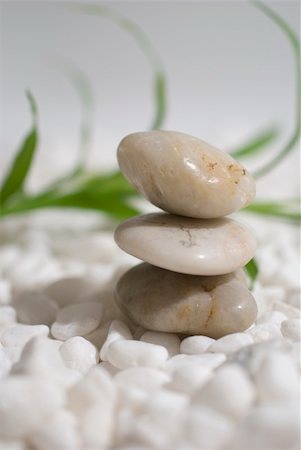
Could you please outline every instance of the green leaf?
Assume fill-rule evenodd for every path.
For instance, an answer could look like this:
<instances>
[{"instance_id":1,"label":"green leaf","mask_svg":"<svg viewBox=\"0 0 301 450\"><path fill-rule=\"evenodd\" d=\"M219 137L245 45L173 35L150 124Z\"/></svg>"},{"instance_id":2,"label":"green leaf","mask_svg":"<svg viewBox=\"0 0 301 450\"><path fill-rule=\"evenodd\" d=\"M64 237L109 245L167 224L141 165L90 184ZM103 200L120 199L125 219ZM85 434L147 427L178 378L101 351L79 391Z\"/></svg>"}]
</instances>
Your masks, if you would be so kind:
<instances>
[{"instance_id":1,"label":"green leaf","mask_svg":"<svg viewBox=\"0 0 301 450\"><path fill-rule=\"evenodd\" d=\"M153 123L150 128L152 130L159 129L161 128L165 118L166 112L166 98L165 79L163 74L159 72L156 76L155 81L155 93L154 97L155 97L156 112Z\"/></svg>"},{"instance_id":2,"label":"green leaf","mask_svg":"<svg viewBox=\"0 0 301 450\"><path fill-rule=\"evenodd\" d=\"M239 158L253 155L258 153L266 149L267 145L274 141L278 134L278 130L275 128L269 128L258 134L251 139L246 143L239 148L229 153L235 158Z\"/></svg>"},{"instance_id":3,"label":"green leaf","mask_svg":"<svg viewBox=\"0 0 301 450\"><path fill-rule=\"evenodd\" d=\"M25 181L30 169L34 156L36 150L38 137L37 133L36 122L37 111L36 104L31 94L27 92L27 96L30 104L33 121L33 125L31 130L24 139L10 168L3 182L0 194L0 198L1 206L6 203L7 200L16 193L22 191Z\"/></svg>"},{"instance_id":4,"label":"green leaf","mask_svg":"<svg viewBox=\"0 0 301 450\"><path fill-rule=\"evenodd\" d=\"M100 175L96 174L92 175L88 174L66 183L43 192L35 196L30 196L19 198L12 202L0 211L0 216L5 216L13 214L20 214L43 208L48 208L65 207L69 208L90 209L105 213L120 220L130 217L134 215L138 214L138 210L128 203L129 198L137 195L137 193L124 178L120 172L114 172L110 174Z\"/></svg>"},{"instance_id":5,"label":"green leaf","mask_svg":"<svg viewBox=\"0 0 301 450\"><path fill-rule=\"evenodd\" d=\"M287 38L291 46L291 48L294 54L296 71L295 69L296 77L296 110L294 128L292 134L284 145L272 159L256 171L255 171L254 175L257 179L266 174L276 167L294 148L299 139L301 126L300 122L301 86L300 48L300 42L297 35L281 16L280 16L271 8L268 5L258 1L251 0L254 6L260 10L275 23Z\"/></svg>"},{"instance_id":6,"label":"green leaf","mask_svg":"<svg viewBox=\"0 0 301 450\"><path fill-rule=\"evenodd\" d=\"M86 74L82 70L72 63L56 58L63 71L66 76L75 89L79 97L81 113L79 148L79 154L77 166L72 172L75 173L83 169L85 161L86 161L91 149L93 132L94 112L94 93L90 82Z\"/></svg>"},{"instance_id":7,"label":"green leaf","mask_svg":"<svg viewBox=\"0 0 301 450\"><path fill-rule=\"evenodd\" d=\"M155 49L150 40L142 28L133 21L124 16L119 12L105 5L90 3L86 3L84 4L73 4L72 9L83 13L102 16L108 18L131 35L149 62L153 71L154 85L154 90L153 88L155 110L154 117L152 121L150 129L157 129L161 128L165 119L166 111L166 86L167 84L160 56Z\"/></svg>"},{"instance_id":8,"label":"green leaf","mask_svg":"<svg viewBox=\"0 0 301 450\"><path fill-rule=\"evenodd\" d=\"M301 221L300 206L300 199L290 199L280 202L270 202L272 201L264 202L255 202L242 210L246 212L254 213L267 216L276 217L280 219L285 219L290 221L294 223L298 223Z\"/></svg>"},{"instance_id":9,"label":"green leaf","mask_svg":"<svg viewBox=\"0 0 301 450\"><path fill-rule=\"evenodd\" d=\"M250 289L253 289L254 284L258 275L259 269L256 261L253 257L244 268L250 280Z\"/></svg>"}]
</instances>

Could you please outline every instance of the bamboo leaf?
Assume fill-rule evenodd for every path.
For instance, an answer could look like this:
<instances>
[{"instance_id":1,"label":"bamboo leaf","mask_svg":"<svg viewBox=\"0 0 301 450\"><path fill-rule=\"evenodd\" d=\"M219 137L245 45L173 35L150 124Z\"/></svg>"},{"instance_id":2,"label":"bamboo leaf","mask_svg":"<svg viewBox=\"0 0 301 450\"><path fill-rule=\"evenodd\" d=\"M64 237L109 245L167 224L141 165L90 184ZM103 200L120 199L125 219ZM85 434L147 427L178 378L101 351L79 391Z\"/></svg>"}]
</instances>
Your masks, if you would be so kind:
<instances>
[{"instance_id":1,"label":"bamboo leaf","mask_svg":"<svg viewBox=\"0 0 301 450\"><path fill-rule=\"evenodd\" d=\"M239 158L253 155L265 150L268 145L273 142L278 135L278 130L274 127L265 130L259 134L258 134L252 138L246 143L239 148L229 153L235 158Z\"/></svg>"},{"instance_id":2,"label":"bamboo leaf","mask_svg":"<svg viewBox=\"0 0 301 450\"><path fill-rule=\"evenodd\" d=\"M280 16L271 8L266 4L259 1L252 0L253 5L259 9L277 25L287 38L293 52L295 61L296 73L296 110L294 127L293 131L285 144L271 160L256 171L253 175L257 178L261 177L276 167L294 148L299 139L301 126L300 121L301 85L300 48L300 42L296 34L281 16Z\"/></svg>"},{"instance_id":3,"label":"bamboo leaf","mask_svg":"<svg viewBox=\"0 0 301 450\"><path fill-rule=\"evenodd\" d=\"M254 213L267 216L275 217L281 219L285 219L295 223L301 222L300 203L300 199L289 199L281 202L255 202L242 210L245 212Z\"/></svg>"},{"instance_id":4,"label":"bamboo leaf","mask_svg":"<svg viewBox=\"0 0 301 450\"><path fill-rule=\"evenodd\" d=\"M38 138L36 122L37 112L36 104L32 96L28 91L27 97L30 104L33 122L32 128L23 141L11 166L4 180L0 194L0 198L1 206L12 196L16 193L22 191L23 187L32 164L37 145Z\"/></svg>"},{"instance_id":5,"label":"bamboo leaf","mask_svg":"<svg viewBox=\"0 0 301 450\"><path fill-rule=\"evenodd\" d=\"M150 129L157 129L161 128L165 119L166 111L166 79L160 57L143 29L133 21L124 16L119 12L105 5L90 3L83 4L73 4L71 8L83 13L102 16L108 18L131 35L149 62L153 71L154 84L153 91L154 102L155 108L154 117L151 123Z\"/></svg>"},{"instance_id":6,"label":"bamboo leaf","mask_svg":"<svg viewBox=\"0 0 301 450\"><path fill-rule=\"evenodd\" d=\"M250 289L252 289L256 280L259 271L257 263L255 259L254 257L253 260L252 258L244 268L250 280Z\"/></svg>"}]
</instances>

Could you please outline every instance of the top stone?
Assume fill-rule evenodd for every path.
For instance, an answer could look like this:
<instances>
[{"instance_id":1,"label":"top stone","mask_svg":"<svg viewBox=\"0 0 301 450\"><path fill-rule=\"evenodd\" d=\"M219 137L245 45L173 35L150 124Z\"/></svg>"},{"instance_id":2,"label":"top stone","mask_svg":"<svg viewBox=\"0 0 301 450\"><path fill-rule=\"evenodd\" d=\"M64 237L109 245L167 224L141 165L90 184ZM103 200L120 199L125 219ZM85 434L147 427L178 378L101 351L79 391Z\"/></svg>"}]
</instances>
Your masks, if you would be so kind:
<instances>
[{"instance_id":1,"label":"top stone","mask_svg":"<svg viewBox=\"0 0 301 450\"><path fill-rule=\"evenodd\" d=\"M246 206L253 200L255 193L255 184L254 180L247 170L226 153L192 136L182 133L171 131L152 131L134 133L127 136L122 140L118 148L118 160L121 171L132 185L147 199L152 203L165 211L175 214L193 218L218 218L232 213Z\"/></svg>"}]
</instances>

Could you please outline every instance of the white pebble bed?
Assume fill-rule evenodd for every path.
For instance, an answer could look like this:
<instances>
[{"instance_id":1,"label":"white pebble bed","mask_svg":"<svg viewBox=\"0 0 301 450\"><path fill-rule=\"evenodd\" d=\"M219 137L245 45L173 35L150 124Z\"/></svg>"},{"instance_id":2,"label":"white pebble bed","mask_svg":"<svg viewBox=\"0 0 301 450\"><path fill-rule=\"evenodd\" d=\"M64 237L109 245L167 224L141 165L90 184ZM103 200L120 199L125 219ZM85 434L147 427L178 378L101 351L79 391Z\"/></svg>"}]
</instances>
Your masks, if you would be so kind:
<instances>
[{"instance_id":1,"label":"white pebble bed","mask_svg":"<svg viewBox=\"0 0 301 450\"><path fill-rule=\"evenodd\" d=\"M300 314L299 305L299 264L297 230L293 227L247 216L240 216L252 226L259 243L257 257L260 267L260 275L253 291L260 313L256 324L244 332L232 334L216 340L203 336L181 336L142 329L129 322L120 312L114 302L113 289L118 277L137 261L119 250L113 241L112 232L95 214L45 212L22 218L12 218L1 223L0 275L0 450L143 450L150 449L173 450L296 450L300 449L299 434Z\"/></svg>"}]
</instances>

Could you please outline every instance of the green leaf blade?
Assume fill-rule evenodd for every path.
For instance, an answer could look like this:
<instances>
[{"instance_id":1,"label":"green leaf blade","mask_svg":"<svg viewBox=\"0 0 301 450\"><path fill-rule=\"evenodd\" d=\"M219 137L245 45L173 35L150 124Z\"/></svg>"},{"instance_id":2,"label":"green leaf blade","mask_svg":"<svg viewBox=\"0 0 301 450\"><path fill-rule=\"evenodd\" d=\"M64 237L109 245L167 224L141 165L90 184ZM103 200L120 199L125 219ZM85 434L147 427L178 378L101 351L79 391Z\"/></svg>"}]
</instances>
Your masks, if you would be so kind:
<instances>
[{"instance_id":1,"label":"green leaf blade","mask_svg":"<svg viewBox=\"0 0 301 450\"><path fill-rule=\"evenodd\" d=\"M278 135L278 129L274 127L265 130L252 138L249 141L239 148L235 150L230 152L230 155L235 158L240 158L254 155L266 149L269 144L273 142Z\"/></svg>"},{"instance_id":2,"label":"green leaf blade","mask_svg":"<svg viewBox=\"0 0 301 450\"><path fill-rule=\"evenodd\" d=\"M252 258L247 264L244 269L248 276L250 280L250 289L254 288L253 287L259 272L258 264L257 263L255 259L256 258Z\"/></svg>"},{"instance_id":3,"label":"green leaf blade","mask_svg":"<svg viewBox=\"0 0 301 450\"><path fill-rule=\"evenodd\" d=\"M3 183L0 194L0 201L2 205L13 195L17 192L21 191L32 164L37 145L38 137L36 128L34 127L25 138L21 145L19 150L7 175Z\"/></svg>"}]
</instances>

